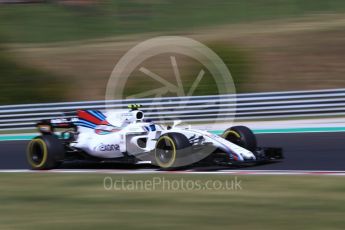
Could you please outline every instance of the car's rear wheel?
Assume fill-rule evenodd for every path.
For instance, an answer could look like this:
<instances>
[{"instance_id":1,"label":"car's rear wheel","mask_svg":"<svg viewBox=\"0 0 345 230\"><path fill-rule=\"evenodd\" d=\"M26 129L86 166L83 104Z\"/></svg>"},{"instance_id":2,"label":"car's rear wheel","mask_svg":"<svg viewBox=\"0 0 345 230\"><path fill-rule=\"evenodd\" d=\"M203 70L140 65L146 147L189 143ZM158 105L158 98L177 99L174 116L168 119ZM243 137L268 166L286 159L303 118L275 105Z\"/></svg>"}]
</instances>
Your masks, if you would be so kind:
<instances>
[{"instance_id":1,"label":"car's rear wheel","mask_svg":"<svg viewBox=\"0 0 345 230\"><path fill-rule=\"evenodd\" d=\"M38 137L37 137L30 141L27 148L27 159L29 164L32 169L37 170L43 170L56 168L63 162L64 158L64 147L62 141L53 135L43 135Z\"/></svg>"},{"instance_id":2,"label":"car's rear wheel","mask_svg":"<svg viewBox=\"0 0 345 230\"><path fill-rule=\"evenodd\" d=\"M154 154L155 162L159 167L164 168L174 168L184 166L181 160L185 154L188 154L188 150L191 145L186 136L182 134L178 133L169 133L161 136L157 141L155 150Z\"/></svg>"},{"instance_id":3,"label":"car's rear wheel","mask_svg":"<svg viewBox=\"0 0 345 230\"><path fill-rule=\"evenodd\" d=\"M222 137L227 140L248 150L252 152L254 152L257 148L257 143L256 138L254 134L248 127L244 126L234 126L224 131Z\"/></svg>"}]
</instances>

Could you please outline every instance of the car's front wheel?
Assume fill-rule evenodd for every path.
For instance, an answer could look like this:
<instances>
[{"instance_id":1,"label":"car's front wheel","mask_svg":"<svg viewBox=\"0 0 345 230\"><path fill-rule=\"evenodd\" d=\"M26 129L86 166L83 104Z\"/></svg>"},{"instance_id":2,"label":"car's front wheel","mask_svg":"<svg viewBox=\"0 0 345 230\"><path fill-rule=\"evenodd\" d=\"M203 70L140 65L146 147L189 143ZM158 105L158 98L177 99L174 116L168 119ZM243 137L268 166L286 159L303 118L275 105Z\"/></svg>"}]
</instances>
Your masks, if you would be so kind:
<instances>
[{"instance_id":1,"label":"car's front wheel","mask_svg":"<svg viewBox=\"0 0 345 230\"><path fill-rule=\"evenodd\" d=\"M188 150L191 145L186 136L182 134L178 133L169 133L161 136L157 141L154 153L155 162L159 167L164 168L174 168L184 166L184 162L180 161L182 160L185 154L188 154Z\"/></svg>"},{"instance_id":2,"label":"car's front wheel","mask_svg":"<svg viewBox=\"0 0 345 230\"><path fill-rule=\"evenodd\" d=\"M248 127L244 126L234 126L224 131L222 137L227 140L248 150L254 153L257 148L257 143L256 138L254 134Z\"/></svg>"}]
</instances>

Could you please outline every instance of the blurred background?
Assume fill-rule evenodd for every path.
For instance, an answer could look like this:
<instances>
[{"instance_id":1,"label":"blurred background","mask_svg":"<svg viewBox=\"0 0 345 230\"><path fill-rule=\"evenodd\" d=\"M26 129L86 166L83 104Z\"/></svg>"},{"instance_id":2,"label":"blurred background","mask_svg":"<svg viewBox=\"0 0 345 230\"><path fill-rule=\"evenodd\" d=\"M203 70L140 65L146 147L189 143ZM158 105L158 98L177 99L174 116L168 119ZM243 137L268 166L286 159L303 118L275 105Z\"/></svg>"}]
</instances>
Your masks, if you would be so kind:
<instances>
[{"instance_id":1,"label":"blurred background","mask_svg":"<svg viewBox=\"0 0 345 230\"><path fill-rule=\"evenodd\" d=\"M187 36L208 45L222 58L231 71L238 92L255 92L312 89L335 88L345 87L345 13L345 0L219 0L213 1L203 0L15 0L0 0L0 104L7 104L88 100L104 100L106 84L113 68L122 55L132 47L142 41L156 36L167 35ZM181 58L178 64L187 68L182 74L185 82L192 82L195 77L193 66ZM215 93L207 87L210 83L207 79L201 85L196 94L210 94ZM162 76L169 76L172 68L161 63L156 71ZM129 86L131 93L135 92L138 84L133 84ZM142 85L151 84L142 79Z\"/></svg>"}]
</instances>

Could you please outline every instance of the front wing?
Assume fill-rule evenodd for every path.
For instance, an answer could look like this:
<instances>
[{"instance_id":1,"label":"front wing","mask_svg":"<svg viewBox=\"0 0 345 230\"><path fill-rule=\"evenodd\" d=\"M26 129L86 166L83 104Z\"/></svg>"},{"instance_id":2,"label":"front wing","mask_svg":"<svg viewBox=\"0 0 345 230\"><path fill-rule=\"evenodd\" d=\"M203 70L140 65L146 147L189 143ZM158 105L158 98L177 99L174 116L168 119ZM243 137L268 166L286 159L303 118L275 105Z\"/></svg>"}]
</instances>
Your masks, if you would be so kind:
<instances>
[{"instance_id":1,"label":"front wing","mask_svg":"<svg viewBox=\"0 0 345 230\"><path fill-rule=\"evenodd\" d=\"M208 163L224 166L251 166L270 163L277 162L278 162L284 159L283 152L282 148L268 147L262 147L264 148L259 148L254 152L256 157L256 159L254 160L236 161L229 158L228 154L221 152L216 152L206 159Z\"/></svg>"}]
</instances>

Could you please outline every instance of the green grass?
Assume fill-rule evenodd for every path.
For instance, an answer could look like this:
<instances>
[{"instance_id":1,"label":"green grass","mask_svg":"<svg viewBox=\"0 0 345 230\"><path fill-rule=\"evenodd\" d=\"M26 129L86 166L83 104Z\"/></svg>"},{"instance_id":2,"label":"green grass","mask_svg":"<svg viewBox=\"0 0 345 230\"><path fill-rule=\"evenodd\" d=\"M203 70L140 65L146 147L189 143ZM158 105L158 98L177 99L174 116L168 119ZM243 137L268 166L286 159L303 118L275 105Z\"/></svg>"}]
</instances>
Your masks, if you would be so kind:
<instances>
[{"instance_id":1,"label":"green grass","mask_svg":"<svg viewBox=\"0 0 345 230\"><path fill-rule=\"evenodd\" d=\"M223 44L221 41L217 43L207 44L207 46L215 52L221 59L230 71L237 93L245 92L245 90L242 85L248 81L252 70L252 66L254 62L252 57L252 53L245 49L245 48L227 44ZM209 82L200 86L200 95L208 94L210 95L219 93L214 91L210 86L215 84ZM228 84L225 81L224 84Z\"/></svg>"},{"instance_id":2,"label":"green grass","mask_svg":"<svg viewBox=\"0 0 345 230\"><path fill-rule=\"evenodd\" d=\"M68 95L67 93L70 88L69 84L67 84L65 78L59 78L56 76L37 69L33 67L26 66L17 62L10 52L0 47L0 83L1 87L0 94L0 105L8 104L27 103L41 102L64 101L68 100Z\"/></svg>"},{"instance_id":3,"label":"green grass","mask_svg":"<svg viewBox=\"0 0 345 230\"><path fill-rule=\"evenodd\" d=\"M214 76L197 61L191 58L184 57L180 55L172 53L167 53L159 56L160 61L158 70L154 70L152 71L176 86L177 84L173 71L172 65L170 61L170 56L174 56L178 63L188 63L181 67L177 64L180 71L181 80L185 94L188 95L189 90L191 89L201 69L205 71L204 75L193 92L192 96L203 95L213 95L222 94L225 92L219 92L215 79L218 79L218 84L226 87L231 93L233 86L232 81L223 79L222 76ZM225 44L221 42L214 42L206 45L219 56L229 70L234 84L238 93L243 92L243 84L248 81L251 70L251 66L253 62L249 51L234 45ZM162 87L162 84L156 81L151 79L144 74L137 71L136 70L126 83L124 92L125 96L129 96L154 89ZM169 92L163 96L176 96L176 92ZM155 62L151 60L151 64ZM158 59L156 56L154 60ZM147 97L153 97L151 95Z\"/></svg>"},{"instance_id":4,"label":"green grass","mask_svg":"<svg viewBox=\"0 0 345 230\"><path fill-rule=\"evenodd\" d=\"M49 3L45 4L1 5L0 10L0 46L6 43L43 43L79 40L140 33L153 32L177 35L183 30L189 31L195 29L210 26L234 23L247 23L265 20L300 17L306 15L328 13L343 13L345 9L345 2L341 0L281 0L277 1L267 0L220 0L216 1L200 0L183 1L179 0L130 1L124 0L109 0L96 6L82 7L69 7L59 4ZM77 82L70 82L69 76L58 76L39 70L39 67L30 67L18 62L11 54L0 47L0 84L3 88L0 92L0 104L9 104L73 100L71 96L74 90L71 85ZM246 91L244 84L249 79L252 63L251 54L239 47L226 47L222 44L209 44L217 52L230 68L238 92ZM212 94L217 93L215 87L209 87L215 84L213 79L206 74L194 95ZM191 86L196 74L192 71L184 83L187 89ZM129 95L142 89L135 85L129 87L127 94ZM143 81L142 87L152 86ZM68 77L69 84L65 83Z\"/></svg>"},{"instance_id":5,"label":"green grass","mask_svg":"<svg viewBox=\"0 0 345 230\"><path fill-rule=\"evenodd\" d=\"M51 174L0 174L0 182L2 186L0 192L0 229L139 229L285 229L342 229L345 224L344 216L345 208L345 185L343 177L328 177L306 176L302 177L286 176L241 176L237 178L241 183L242 190L163 191L161 186L157 186L155 190L151 191L138 190L126 191L104 190L103 185L104 175L85 174L81 175ZM199 180L202 184L209 180L218 180L224 184L226 180L234 180L235 176L227 175L156 175L108 175L114 180L125 180L127 187L132 181L151 180L164 177L165 181L182 180Z\"/></svg>"},{"instance_id":6,"label":"green grass","mask_svg":"<svg viewBox=\"0 0 345 230\"><path fill-rule=\"evenodd\" d=\"M187 1L177 0L165 1L161 0L155 1L143 1L109 0L107 4L103 4L93 7L69 7L51 3L47 4L19 5L2 5L0 9L0 32L3 32L9 42L47 42L96 38L125 34L158 31L173 31L181 29L194 28L222 24L281 18L290 18L307 14L319 13L344 12L345 8L345 2L341 0L282 0L278 1L266 0L234 0L230 1L226 0L211 1L205 0L195 0Z\"/></svg>"}]
</instances>

